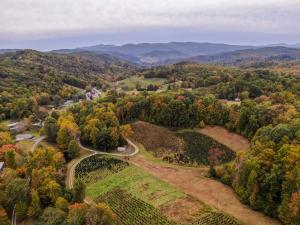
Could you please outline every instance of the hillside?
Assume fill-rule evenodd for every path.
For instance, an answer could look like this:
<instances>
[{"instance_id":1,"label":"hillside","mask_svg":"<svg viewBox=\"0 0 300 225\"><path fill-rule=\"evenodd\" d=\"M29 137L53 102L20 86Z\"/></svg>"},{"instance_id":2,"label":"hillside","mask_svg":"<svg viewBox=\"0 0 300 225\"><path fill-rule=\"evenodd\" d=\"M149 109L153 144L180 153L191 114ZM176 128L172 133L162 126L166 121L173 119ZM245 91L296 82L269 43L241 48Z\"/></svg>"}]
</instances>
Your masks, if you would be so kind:
<instances>
[{"instance_id":1,"label":"hillside","mask_svg":"<svg viewBox=\"0 0 300 225\"><path fill-rule=\"evenodd\" d=\"M41 96L42 92L45 99L41 101L41 104L56 103L61 100L70 98L72 94L77 93L76 88L84 89L88 85L94 86L101 88L105 79L119 78L136 67L117 59L106 55L97 56L90 53L85 53L70 55L49 54L31 50L26 50L13 53L7 53L0 56L0 115L4 118L10 118L13 110L16 118L31 114L30 112L34 111L34 104L29 102L33 96ZM28 112L23 115L26 110ZM14 105L7 105L12 103Z\"/></svg>"},{"instance_id":2,"label":"hillside","mask_svg":"<svg viewBox=\"0 0 300 225\"><path fill-rule=\"evenodd\" d=\"M276 47L270 47L254 49L237 50L237 51L223 53L211 55L200 55L196 57L190 58L189 60L199 63L210 64L233 65L243 65L255 62L276 61L290 61L300 59L300 49L283 47L278 46Z\"/></svg>"},{"instance_id":3,"label":"hillside","mask_svg":"<svg viewBox=\"0 0 300 225\"><path fill-rule=\"evenodd\" d=\"M164 64L170 60L179 60L200 55L219 54L217 53L253 48L252 46L229 45L227 44L205 43L186 42L172 42L168 43L151 43L131 44L127 44L119 46L113 45L98 45L73 49L65 49L53 51L60 53L69 53L85 51L93 52L97 54L109 54L116 57L128 60L128 61L142 65L157 65Z\"/></svg>"},{"instance_id":4,"label":"hillside","mask_svg":"<svg viewBox=\"0 0 300 225\"><path fill-rule=\"evenodd\" d=\"M65 49L53 51L59 53L76 53L84 51L92 52L96 54L106 54L141 65L147 66L171 64L183 61L191 61L199 63L208 64L232 65L239 66L254 62L273 61L290 61L300 58L300 50L298 45L277 44L266 46L250 46L207 43L181 42L171 42L169 43L152 43L128 44L120 46L112 45L98 45L73 49Z\"/></svg>"}]
</instances>

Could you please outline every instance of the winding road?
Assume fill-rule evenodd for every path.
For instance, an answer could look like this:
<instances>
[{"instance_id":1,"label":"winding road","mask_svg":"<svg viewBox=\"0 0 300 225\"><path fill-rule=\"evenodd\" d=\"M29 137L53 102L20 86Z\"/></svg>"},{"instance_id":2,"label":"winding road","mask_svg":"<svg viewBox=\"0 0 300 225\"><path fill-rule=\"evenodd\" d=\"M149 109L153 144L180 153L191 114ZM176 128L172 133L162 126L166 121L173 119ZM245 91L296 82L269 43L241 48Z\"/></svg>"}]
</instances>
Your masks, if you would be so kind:
<instances>
[{"instance_id":1,"label":"winding road","mask_svg":"<svg viewBox=\"0 0 300 225\"><path fill-rule=\"evenodd\" d=\"M124 154L101 152L82 146L79 140L78 141L79 146L88 153L88 154L73 160L68 164L66 181L66 185L69 189L73 187L76 166L83 160L93 155L106 155L122 157L131 156L135 156L129 162L143 169L159 179L163 180L206 204L214 207L238 219L246 225L280 225L279 221L266 216L260 212L252 210L250 207L241 203L239 198L231 188L215 180L206 177L203 170L199 170L178 167L178 168L169 167L165 165L159 165L149 161L141 155L137 155L139 149L137 145L128 139L127 141L135 150L129 154ZM85 198L84 202L88 204L95 204L92 200Z\"/></svg>"},{"instance_id":2,"label":"winding road","mask_svg":"<svg viewBox=\"0 0 300 225\"><path fill-rule=\"evenodd\" d=\"M82 150L84 150L88 152L90 154L86 155L85 155L75 159L68 163L67 168L66 184L67 188L72 188L73 186L75 174L75 169L76 167L81 161L94 155L104 155L122 157L131 157L135 155L139 152L139 150L138 146L131 141L132 140L126 139L126 140L130 146L132 146L134 149L135 150L131 153L127 154L115 153L111 153L99 151L94 150L83 146L80 141L81 140L77 139L78 144Z\"/></svg>"}]
</instances>

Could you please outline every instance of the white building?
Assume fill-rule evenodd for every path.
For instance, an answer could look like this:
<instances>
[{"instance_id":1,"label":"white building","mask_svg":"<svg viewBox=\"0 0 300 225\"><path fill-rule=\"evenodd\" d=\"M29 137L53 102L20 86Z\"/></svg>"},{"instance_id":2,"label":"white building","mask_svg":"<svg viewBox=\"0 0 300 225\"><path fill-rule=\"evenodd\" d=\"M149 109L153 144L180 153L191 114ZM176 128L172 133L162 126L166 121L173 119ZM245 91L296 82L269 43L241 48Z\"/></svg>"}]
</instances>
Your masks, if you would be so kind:
<instances>
[{"instance_id":1,"label":"white building","mask_svg":"<svg viewBox=\"0 0 300 225\"><path fill-rule=\"evenodd\" d=\"M20 134L16 135L16 141L21 141L31 139L33 138L33 135L31 134Z\"/></svg>"},{"instance_id":2,"label":"white building","mask_svg":"<svg viewBox=\"0 0 300 225\"><path fill-rule=\"evenodd\" d=\"M4 168L4 162L0 162L0 173Z\"/></svg>"},{"instance_id":3,"label":"white building","mask_svg":"<svg viewBox=\"0 0 300 225\"><path fill-rule=\"evenodd\" d=\"M126 148L124 147L118 147L117 150L119 152L125 152L126 150Z\"/></svg>"}]
</instances>

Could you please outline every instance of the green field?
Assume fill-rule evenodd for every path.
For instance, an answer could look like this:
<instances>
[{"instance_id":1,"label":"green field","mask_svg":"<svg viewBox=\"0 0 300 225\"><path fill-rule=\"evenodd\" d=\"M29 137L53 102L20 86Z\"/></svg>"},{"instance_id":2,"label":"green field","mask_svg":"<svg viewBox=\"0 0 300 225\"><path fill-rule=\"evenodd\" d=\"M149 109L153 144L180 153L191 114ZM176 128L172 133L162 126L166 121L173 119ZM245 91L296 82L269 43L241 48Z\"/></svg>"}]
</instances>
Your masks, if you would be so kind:
<instances>
[{"instance_id":1,"label":"green field","mask_svg":"<svg viewBox=\"0 0 300 225\"><path fill-rule=\"evenodd\" d=\"M133 77L130 77L121 81L119 81L118 86L120 88L125 91L132 91L136 89L136 84L139 83L142 88L146 88L148 85L153 84L151 85L163 86L166 79L158 78L147 78L135 76L131 76Z\"/></svg>"},{"instance_id":2,"label":"green field","mask_svg":"<svg viewBox=\"0 0 300 225\"><path fill-rule=\"evenodd\" d=\"M121 171L108 176L101 180L93 184L87 186L87 196L94 199L106 193L111 191L116 188L120 188L126 191L131 194L135 197L141 199L150 204L156 207L159 207L164 205L179 198L183 198L187 196L186 195L162 181L156 178L144 171L134 166L130 165Z\"/></svg>"},{"instance_id":3,"label":"green field","mask_svg":"<svg viewBox=\"0 0 300 225\"><path fill-rule=\"evenodd\" d=\"M77 179L82 179L87 185L86 193L87 197L97 202L103 202L110 206L116 215L117 219L119 225L141 225L176 224L172 219L180 224L195 224L208 225L215 224L234 225L238 224L234 220L222 213L206 205L201 202L192 200L190 196L178 190L167 183L153 176L141 169L116 158L98 155L94 155L82 161L75 169ZM188 218L181 218L179 222L173 218L174 214L170 214L166 213L166 209L175 207L179 200L190 206L194 207L193 212L189 214ZM185 213L183 209L178 208L175 213Z\"/></svg>"},{"instance_id":4,"label":"green field","mask_svg":"<svg viewBox=\"0 0 300 225\"><path fill-rule=\"evenodd\" d=\"M75 172L75 176L76 178L80 178L86 185L89 185L103 179L108 176L118 172L122 170L129 165L125 162L121 160L114 158L97 155L93 155L93 156L87 158L81 161L76 167Z\"/></svg>"}]
</instances>

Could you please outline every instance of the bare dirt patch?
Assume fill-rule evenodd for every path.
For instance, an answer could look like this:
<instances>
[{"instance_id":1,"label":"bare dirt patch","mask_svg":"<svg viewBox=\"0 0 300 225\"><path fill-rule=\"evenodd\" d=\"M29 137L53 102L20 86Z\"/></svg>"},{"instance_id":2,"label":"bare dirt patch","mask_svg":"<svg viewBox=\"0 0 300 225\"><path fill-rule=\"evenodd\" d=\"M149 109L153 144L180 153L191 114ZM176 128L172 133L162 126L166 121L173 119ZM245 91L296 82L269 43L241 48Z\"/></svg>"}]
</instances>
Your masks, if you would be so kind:
<instances>
[{"instance_id":1,"label":"bare dirt patch","mask_svg":"<svg viewBox=\"0 0 300 225\"><path fill-rule=\"evenodd\" d=\"M183 199L178 199L167 206L161 209L163 213L173 220L174 221L179 224L187 224L192 222L197 218L201 211L206 210L204 209L208 207L199 201L189 196L187 197Z\"/></svg>"},{"instance_id":2,"label":"bare dirt patch","mask_svg":"<svg viewBox=\"0 0 300 225\"><path fill-rule=\"evenodd\" d=\"M140 143L149 151L156 153L156 155L159 155L165 151L172 152L179 152L183 150L184 146L184 145L183 141L172 132L165 128L151 124L146 122L139 121L132 124L131 125L132 128L134 132L134 136L133 137L136 141Z\"/></svg>"},{"instance_id":3,"label":"bare dirt patch","mask_svg":"<svg viewBox=\"0 0 300 225\"><path fill-rule=\"evenodd\" d=\"M229 131L226 129L222 127L216 126L208 126L202 129L198 129L196 130L203 134L213 138L220 143L225 145L233 150L237 152L242 151L246 151L250 149L250 143L247 139L240 135Z\"/></svg>"},{"instance_id":4,"label":"bare dirt patch","mask_svg":"<svg viewBox=\"0 0 300 225\"><path fill-rule=\"evenodd\" d=\"M268 225L281 224L276 220L272 219L259 212L253 210L240 202L238 197L231 188L215 180L205 177L207 173L207 168L193 168L171 167L155 164L146 160L143 156L138 155L129 160L135 165L141 168L162 180L163 180L176 187L180 190L206 204L214 207L234 217L247 225ZM170 215L173 213L169 211Z\"/></svg>"}]
</instances>

